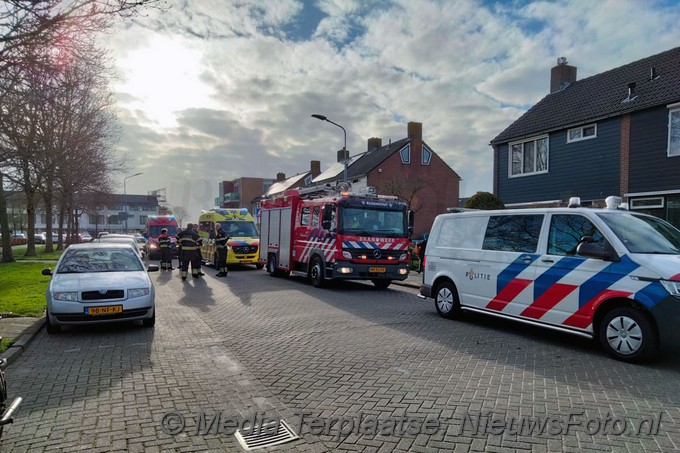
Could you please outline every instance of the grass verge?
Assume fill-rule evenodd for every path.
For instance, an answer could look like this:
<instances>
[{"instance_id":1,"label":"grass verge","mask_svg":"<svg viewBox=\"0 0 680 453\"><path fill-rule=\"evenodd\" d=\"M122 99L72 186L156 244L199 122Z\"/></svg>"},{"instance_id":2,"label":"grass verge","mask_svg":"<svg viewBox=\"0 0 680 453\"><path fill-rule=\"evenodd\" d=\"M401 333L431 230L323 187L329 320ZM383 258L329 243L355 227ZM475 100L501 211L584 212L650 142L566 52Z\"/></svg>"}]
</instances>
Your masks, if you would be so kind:
<instances>
[{"instance_id":1,"label":"grass verge","mask_svg":"<svg viewBox=\"0 0 680 453\"><path fill-rule=\"evenodd\" d=\"M49 263L16 262L14 263L0 263L0 314L12 313L13 316L20 316L37 317L42 316L45 305L45 294L49 281L49 277L41 275L41 270L46 267L55 267Z\"/></svg>"}]
</instances>

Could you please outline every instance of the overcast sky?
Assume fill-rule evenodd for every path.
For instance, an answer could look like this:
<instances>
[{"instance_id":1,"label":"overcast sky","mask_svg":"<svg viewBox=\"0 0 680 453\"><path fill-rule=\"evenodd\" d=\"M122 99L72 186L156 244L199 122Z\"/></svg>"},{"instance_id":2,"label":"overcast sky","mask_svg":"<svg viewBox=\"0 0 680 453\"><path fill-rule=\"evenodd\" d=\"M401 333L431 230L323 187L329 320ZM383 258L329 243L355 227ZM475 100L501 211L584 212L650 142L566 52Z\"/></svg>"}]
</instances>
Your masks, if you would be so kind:
<instances>
[{"instance_id":1,"label":"overcast sky","mask_svg":"<svg viewBox=\"0 0 680 453\"><path fill-rule=\"evenodd\" d=\"M132 155L131 173L145 173L127 180L127 194L142 194L165 187L169 204L186 208L195 221L201 209L212 208L221 181L245 177L275 178L278 171L290 176L307 171L311 160L321 160L322 171L336 161L336 153L343 145L342 129L309 116L319 112L347 129L347 148L352 155L365 151L368 137L381 137L384 144L404 138L408 121L423 123L423 139L462 177L461 197L492 190L492 150L488 142L548 93L550 71L559 56L578 68L579 80L680 45L680 7L678 0L460 1L403 0L387 1L357 0L169 0L170 9L161 13L153 11L121 27L108 38L119 77L114 83L123 135L118 150Z\"/></svg>"}]
</instances>

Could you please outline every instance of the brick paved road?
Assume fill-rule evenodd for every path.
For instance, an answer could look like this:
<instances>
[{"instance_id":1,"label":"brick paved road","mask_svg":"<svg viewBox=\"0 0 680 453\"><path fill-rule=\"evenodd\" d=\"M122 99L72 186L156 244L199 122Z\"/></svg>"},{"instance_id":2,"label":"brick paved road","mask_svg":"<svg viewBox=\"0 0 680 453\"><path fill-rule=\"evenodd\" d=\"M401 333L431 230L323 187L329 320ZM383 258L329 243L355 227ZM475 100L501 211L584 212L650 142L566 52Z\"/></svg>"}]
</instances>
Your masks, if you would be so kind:
<instances>
[{"instance_id":1,"label":"brick paved road","mask_svg":"<svg viewBox=\"0 0 680 453\"><path fill-rule=\"evenodd\" d=\"M451 321L438 317L430 300L426 304L415 297L416 290L396 286L378 292L370 284L350 283L319 291L298 279L275 279L258 270L231 271L227 279L215 279L210 268L206 280L180 282L176 272L156 274L158 307L156 329L131 326L68 330L56 337L42 331L23 356L8 369L11 394L25 396L15 424L6 429L0 448L5 451L242 451L232 435L193 433L193 416L201 411L245 418L256 412L269 417L280 417L296 426L303 410L307 420L346 417L343 427L349 428L350 420L363 417L355 432L337 439L337 423L329 430L305 427L300 440L270 450L315 451L668 451L680 449L680 357L675 350L651 365L637 366L615 362L588 341L478 316ZM186 416L187 429L174 437L160 429L160 418L170 410ZM393 430L390 424L402 416L414 417L407 424L411 432L399 436L376 434ZM635 436L630 429L644 417L659 425L642 425L656 434ZM415 433L427 417L433 433ZM627 422L625 433L614 434L622 421L613 426L615 417ZM588 426L565 426L570 413L575 423L588 421ZM594 430L608 418L606 433ZM542 435L534 424L546 422ZM473 425L482 414L478 432Z\"/></svg>"}]
</instances>

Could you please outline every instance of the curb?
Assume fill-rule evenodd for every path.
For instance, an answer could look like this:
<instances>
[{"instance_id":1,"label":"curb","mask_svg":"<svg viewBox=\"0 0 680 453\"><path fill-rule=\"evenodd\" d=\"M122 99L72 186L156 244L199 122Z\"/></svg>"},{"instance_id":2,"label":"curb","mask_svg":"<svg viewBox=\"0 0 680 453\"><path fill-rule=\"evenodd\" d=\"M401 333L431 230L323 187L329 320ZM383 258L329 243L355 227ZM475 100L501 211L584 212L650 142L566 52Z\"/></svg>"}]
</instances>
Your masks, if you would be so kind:
<instances>
[{"instance_id":1,"label":"curb","mask_svg":"<svg viewBox=\"0 0 680 453\"><path fill-rule=\"evenodd\" d=\"M12 363L18 359L26 348L45 324L45 318L44 314L41 318L37 318L35 322L30 326L23 330L21 334L17 338L13 345L0 355L0 358L6 359L8 365Z\"/></svg>"}]
</instances>

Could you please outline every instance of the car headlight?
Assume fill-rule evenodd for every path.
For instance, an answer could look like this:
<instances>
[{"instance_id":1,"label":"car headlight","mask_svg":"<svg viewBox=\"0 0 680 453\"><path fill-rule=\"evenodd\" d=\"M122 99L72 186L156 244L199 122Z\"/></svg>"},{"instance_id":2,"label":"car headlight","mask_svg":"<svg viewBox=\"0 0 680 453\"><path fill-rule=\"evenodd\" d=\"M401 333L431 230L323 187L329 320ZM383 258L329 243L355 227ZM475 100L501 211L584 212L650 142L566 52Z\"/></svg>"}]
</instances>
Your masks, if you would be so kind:
<instances>
[{"instance_id":1,"label":"car headlight","mask_svg":"<svg viewBox=\"0 0 680 453\"><path fill-rule=\"evenodd\" d=\"M129 298L133 298L145 296L149 294L149 288L136 288L134 289L129 289L128 292L128 296Z\"/></svg>"},{"instance_id":2,"label":"car headlight","mask_svg":"<svg viewBox=\"0 0 680 453\"><path fill-rule=\"evenodd\" d=\"M660 280L660 282L666 290L672 296L680 298L680 281Z\"/></svg>"},{"instance_id":3,"label":"car headlight","mask_svg":"<svg viewBox=\"0 0 680 453\"><path fill-rule=\"evenodd\" d=\"M78 300L78 293L76 292L54 292L52 297L56 300L77 302Z\"/></svg>"},{"instance_id":4,"label":"car headlight","mask_svg":"<svg viewBox=\"0 0 680 453\"><path fill-rule=\"evenodd\" d=\"M153 249L158 248L158 245L156 244L151 244L150 247L151 248Z\"/></svg>"}]
</instances>

